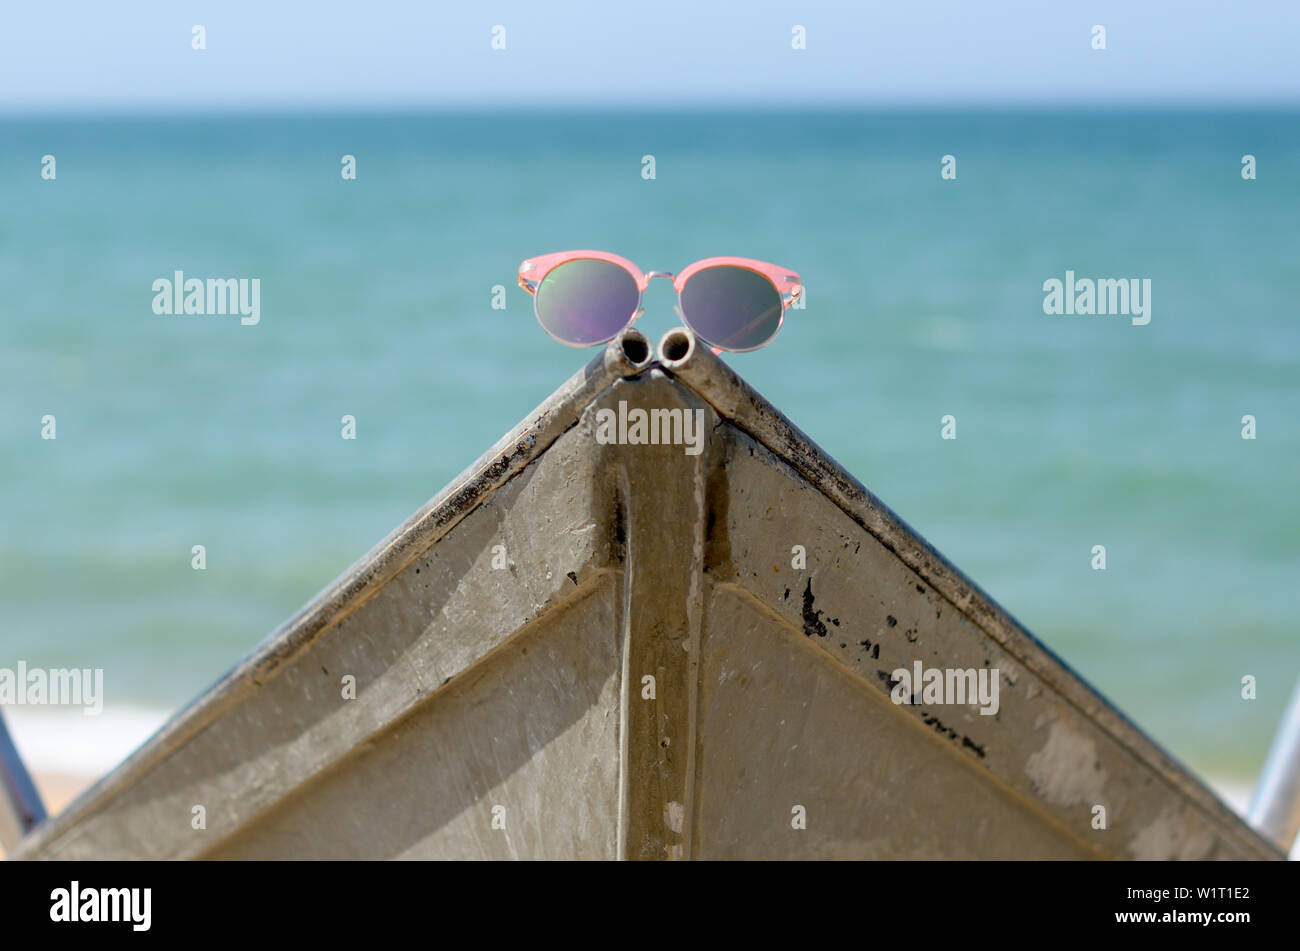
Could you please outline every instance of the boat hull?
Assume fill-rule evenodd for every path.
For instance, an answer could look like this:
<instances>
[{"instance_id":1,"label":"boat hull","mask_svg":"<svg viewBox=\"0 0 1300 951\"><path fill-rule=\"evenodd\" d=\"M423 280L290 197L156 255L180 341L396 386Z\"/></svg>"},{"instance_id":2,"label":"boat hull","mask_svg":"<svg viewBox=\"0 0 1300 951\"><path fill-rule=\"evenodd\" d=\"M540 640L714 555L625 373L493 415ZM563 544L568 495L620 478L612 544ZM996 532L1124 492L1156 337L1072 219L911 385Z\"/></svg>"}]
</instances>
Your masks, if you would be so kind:
<instances>
[{"instance_id":1,"label":"boat hull","mask_svg":"<svg viewBox=\"0 0 1300 951\"><path fill-rule=\"evenodd\" d=\"M619 360L617 341L507 437L113 773L19 848L25 858L850 859L854 858L1277 859L1281 855L725 366L705 351L642 368ZM998 704L900 702L896 670L923 668L998 672ZM635 410L699 413L704 425L698 453L672 441L647 444L601 438L608 414Z\"/></svg>"}]
</instances>

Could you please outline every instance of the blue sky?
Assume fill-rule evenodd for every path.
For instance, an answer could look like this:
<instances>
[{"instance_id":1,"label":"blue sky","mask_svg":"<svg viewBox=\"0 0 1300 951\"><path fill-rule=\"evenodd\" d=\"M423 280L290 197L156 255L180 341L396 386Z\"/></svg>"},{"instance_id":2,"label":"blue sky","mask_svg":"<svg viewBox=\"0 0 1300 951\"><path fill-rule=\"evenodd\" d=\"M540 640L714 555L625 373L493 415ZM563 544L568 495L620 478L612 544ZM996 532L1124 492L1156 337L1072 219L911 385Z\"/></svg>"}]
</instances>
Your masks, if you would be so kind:
<instances>
[{"instance_id":1,"label":"blue sky","mask_svg":"<svg viewBox=\"0 0 1300 951\"><path fill-rule=\"evenodd\" d=\"M1131 0L1122 3L1063 0L836 2L665 0L650 4L586 0L455 4L391 0L301 2L145 0L46 0L34 4L9 0L0 5L0 110L12 112L177 111L240 108L572 107L657 104L666 106L795 104L944 105L1028 103L1239 103L1265 105L1300 103L1300 4L1290 0ZM1106 26L1107 50L1091 49L1092 25ZM206 27L207 50L191 49L192 25ZM492 27L506 27L506 50L491 50ZM791 49L791 29L806 27L807 49Z\"/></svg>"}]
</instances>

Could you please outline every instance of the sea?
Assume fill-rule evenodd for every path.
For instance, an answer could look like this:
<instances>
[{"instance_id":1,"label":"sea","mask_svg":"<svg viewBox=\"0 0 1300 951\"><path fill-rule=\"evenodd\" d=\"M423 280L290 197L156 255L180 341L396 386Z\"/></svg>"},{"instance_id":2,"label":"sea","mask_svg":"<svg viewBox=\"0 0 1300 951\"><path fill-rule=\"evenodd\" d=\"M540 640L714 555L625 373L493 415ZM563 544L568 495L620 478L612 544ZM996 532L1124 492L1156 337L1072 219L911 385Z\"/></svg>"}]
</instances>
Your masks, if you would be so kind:
<instances>
[{"instance_id":1,"label":"sea","mask_svg":"<svg viewBox=\"0 0 1300 951\"><path fill-rule=\"evenodd\" d=\"M102 774L440 489L593 355L548 339L514 277L523 258L572 247L612 250L648 269L677 270L704 256L739 255L775 262L802 274L807 298L766 350L724 357L765 396L1171 754L1206 778L1250 789L1300 672L1300 112L1279 110L942 110L561 113L534 112L0 117L0 666L103 668L104 712L12 706L4 710L20 748L36 769ZM260 318L155 314L155 280L188 277L259 280ZM1138 280L1149 318L1044 313L1047 283L1071 280ZM669 282L652 283L640 323L654 340L677 323Z\"/></svg>"}]
</instances>

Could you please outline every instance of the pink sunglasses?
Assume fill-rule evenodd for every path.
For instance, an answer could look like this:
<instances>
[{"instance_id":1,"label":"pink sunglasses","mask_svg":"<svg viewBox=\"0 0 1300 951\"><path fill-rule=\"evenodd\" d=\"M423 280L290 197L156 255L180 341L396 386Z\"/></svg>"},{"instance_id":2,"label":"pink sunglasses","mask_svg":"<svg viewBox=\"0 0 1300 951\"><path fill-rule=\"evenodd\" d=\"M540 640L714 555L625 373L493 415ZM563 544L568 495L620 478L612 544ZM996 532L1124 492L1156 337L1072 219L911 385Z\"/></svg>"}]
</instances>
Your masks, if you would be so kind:
<instances>
[{"instance_id":1,"label":"pink sunglasses","mask_svg":"<svg viewBox=\"0 0 1300 951\"><path fill-rule=\"evenodd\" d=\"M714 257L694 262L678 275L661 271L643 272L629 260L604 251L578 250L552 253L523 261L517 274L520 286L534 296L535 313L541 326L554 339L569 346L586 347L606 343L642 314L641 297L652 278L670 278L678 295L677 313L695 335L715 349L737 352L757 350L771 341L779 332L786 311L803 292L800 276L788 269L757 260L735 257Z\"/></svg>"}]
</instances>

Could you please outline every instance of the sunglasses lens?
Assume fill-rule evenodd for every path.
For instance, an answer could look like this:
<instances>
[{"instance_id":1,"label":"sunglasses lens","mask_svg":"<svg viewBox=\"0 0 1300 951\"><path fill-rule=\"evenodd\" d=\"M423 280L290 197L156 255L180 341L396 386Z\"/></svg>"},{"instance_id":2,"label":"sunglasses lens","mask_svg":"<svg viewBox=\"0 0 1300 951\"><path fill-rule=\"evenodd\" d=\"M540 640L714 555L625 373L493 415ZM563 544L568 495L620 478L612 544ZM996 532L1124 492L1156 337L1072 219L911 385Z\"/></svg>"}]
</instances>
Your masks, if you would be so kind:
<instances>
[{"instance_id":1,"label":"sunglasses lens","mask_svg":"<svg viewBox=\"0 0 1300 951\"><path fill-rule=\"evenodd\" d=\"M702 269L690 277L681 292L681 311L691 329L706 342L723 350L740 351L757 349L770 341L780 328L784 309L780 293L772 282L760 273L738 266L719 266Z\"/></svg>"},{"instance_id":2,"label":"sunglasses lens","mask_svg":"<svg viewBox=\"0 0 1300 951\"><path fill-rule=\"evenodd\" d=\"M639 306L638 283L626 270L612 263L596 259L578 259L561 264L547 273L535 292L536 313L544 329L560 341L576 346L591 346L609 341L628 323Z\"/></svg>"}]
</instances>

